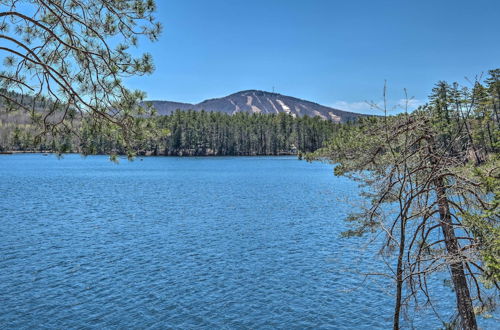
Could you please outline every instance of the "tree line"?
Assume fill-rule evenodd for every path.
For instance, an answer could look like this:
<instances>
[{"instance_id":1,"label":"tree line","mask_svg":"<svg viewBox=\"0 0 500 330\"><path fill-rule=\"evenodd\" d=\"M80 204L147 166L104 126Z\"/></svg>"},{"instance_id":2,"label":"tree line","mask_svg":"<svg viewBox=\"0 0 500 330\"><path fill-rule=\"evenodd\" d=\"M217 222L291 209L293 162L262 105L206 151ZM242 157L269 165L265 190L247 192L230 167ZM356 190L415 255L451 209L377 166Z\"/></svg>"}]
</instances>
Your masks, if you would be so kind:
<instances>
[{"instance_id":1,"label":"tree line","mask_svg":"<svg viewBox=\"0 0 500 330\"><path fill-rule=\"evenodd\" d=\"M75 124L67 134L62 133L38 136L36 127L20 112L11 112L0 117L0 151L76 152L88 154L124 154L132 150L133 154L142 155L195 156L284 155L312 152L322 147L324 142L330 139L338 128L338 124L316 117L305 117L296 118L285 113L275 114L260 114L238 113L231 115L219 112L191 111L178 111L168 115L149 118L137 118L141 123L141 131L136 134L133 144L127 143L110 127L96 127L92 121L83 120ZM75 131L79 134L69 134Z\"/></svg>"}]
</instances>

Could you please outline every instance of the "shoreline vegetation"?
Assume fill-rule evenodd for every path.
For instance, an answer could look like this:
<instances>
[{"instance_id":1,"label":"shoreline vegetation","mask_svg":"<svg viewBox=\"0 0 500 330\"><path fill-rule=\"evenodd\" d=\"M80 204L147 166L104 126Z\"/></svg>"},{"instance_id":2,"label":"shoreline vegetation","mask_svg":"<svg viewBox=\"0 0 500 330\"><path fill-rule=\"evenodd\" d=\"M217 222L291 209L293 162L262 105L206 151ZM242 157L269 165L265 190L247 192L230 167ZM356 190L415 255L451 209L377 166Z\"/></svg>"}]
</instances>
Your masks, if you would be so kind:
<instances>
[{"instance_id":1,"label":"shoreline vegetation","mask_svg":"<svg viewBox=\"0 0 500 330\"><path fill-rule=\"evenodd\" d=\"M165 155L143 154L138 154L137 157L201 157L213 158L230 157L285 157L296 156L299 160L303 159L304 155L300 153L280 153L282 154L270 155L260 155L256 154L250 155ZM51 155L61 156L68 155L81 155L85 157L90 156L110 156L102 153L98 154L84 155L77 152L73 152L61 153L54 151L41 151L35 150L17 151L0 151L0 155L15 155L28 154ZM127 154L119 154L115 156L122 157L127 157Z\"/></svg>"},{"instance_id":2,"label":"shoreline vegetation","mask_svg":"<svg viewBox=\"0 0 500 330\"><path fill-rule=\"evenodd\" d=\"M394 300L393 329L399 329L405 312L409 310L415 311L421 303L432 304L436 294L428 285L432 280L432 273L445 271L455 294L457 316L442 325L447 329L478 329L477 318L491 316L498 303L500 284L500 158L500 69L489 70L485 79L472 82L471 87L439 81L433 89L428 103L411 112L406 108L404 113L388 116L386 102L382 108L386 115L380 118L371 117L351 127L343 126L326 147L306 156L307 160L322 159L335 164L334 173L358 182L364 203L360 203L346 219L351 227L342 234L347 237L376 233L385 238L379 253L386 260L387 276L393 279Z\"/></svg>"},{"instance_id":3,"label":"shoreline vegetation","mask_svg":"<svg viewBox=\"0 0 500 330\"><path fill-rule=\"evenodd\" d=\"M145 156L234 156L299 155L313 152L324 146L340 127L337 123L317 117L295 117L286 113L274 114L260 114L238 113L233 115L217 112L193 111L177 111L170 115L142 118L144 129L140 132L141 136L131 145L112 129L97 129L84 119L73 124L72 131L78 131L77 135L62 131L56 134L40 135L37 126L31 122L29 116L19 110L4 113L0 118L0 152L40 152L122 155Z\"/></svg>"}]
</instances>

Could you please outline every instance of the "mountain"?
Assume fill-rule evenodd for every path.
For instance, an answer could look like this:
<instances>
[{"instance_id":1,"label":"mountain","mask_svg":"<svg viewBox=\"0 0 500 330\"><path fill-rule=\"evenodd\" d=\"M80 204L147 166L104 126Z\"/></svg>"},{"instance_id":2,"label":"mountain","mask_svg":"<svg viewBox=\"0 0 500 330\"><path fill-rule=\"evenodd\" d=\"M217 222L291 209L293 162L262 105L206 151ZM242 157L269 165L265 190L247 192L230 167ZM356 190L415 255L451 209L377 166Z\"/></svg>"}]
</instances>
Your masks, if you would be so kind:
<instances>
[{"instance_id":1,"label":"mountain","mask_svg":"<svg viewBox=\"0 0 500 330\"><path fill-rule=\"evenodd\" d=\"M295 117L306 115L312 117L316 116L337 122L345 122L364 115L345 111L325 106L312 102L292 97L270 92L255 90L242 91L220 98L209 99L196 104L183 103L167 101L146 101L153 105L160 115L166 115L178 110L186 110L222 112L232 114L239 112L258 113L268 114L285 112L290 114Z\"/></svg>"}]
</instances>

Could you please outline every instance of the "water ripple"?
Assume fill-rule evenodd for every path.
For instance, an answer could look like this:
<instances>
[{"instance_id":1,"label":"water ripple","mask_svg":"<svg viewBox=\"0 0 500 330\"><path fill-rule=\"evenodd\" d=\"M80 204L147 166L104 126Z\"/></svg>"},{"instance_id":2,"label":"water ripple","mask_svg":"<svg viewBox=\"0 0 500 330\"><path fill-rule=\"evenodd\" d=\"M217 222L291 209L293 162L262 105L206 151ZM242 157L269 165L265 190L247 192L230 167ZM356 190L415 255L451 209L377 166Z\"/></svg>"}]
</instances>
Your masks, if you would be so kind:
<instances>
[{"instance_id":1,"label":"water ripple","mask_svg":"<svg viewBox=\"0 0 500 330\"><path fill-rule=\"evenodd\" d=\"M385 281L379 278L365 283L358 272L364 267L376 269L383 266L372 256L377 247L362 250L364 240L339 238L339 233L345 228L342 220L351 207L338 201L338 197L356 198L356 187L352 182L332 175L330 165L300 162L292 158L146 158L140 162L112 164L103 157L66 156L64 160L38 155L16 155L0 158L0 219L0 328L78 328L129 328L152 329L174 328L269 329L369 329L390 327L393 298ZM424 313L415 320L417 326L439 327ZM451 297L449 292L443 292L443 297ZM495 323L484 323L486 328Z\"/></svg>"}]
</instances>

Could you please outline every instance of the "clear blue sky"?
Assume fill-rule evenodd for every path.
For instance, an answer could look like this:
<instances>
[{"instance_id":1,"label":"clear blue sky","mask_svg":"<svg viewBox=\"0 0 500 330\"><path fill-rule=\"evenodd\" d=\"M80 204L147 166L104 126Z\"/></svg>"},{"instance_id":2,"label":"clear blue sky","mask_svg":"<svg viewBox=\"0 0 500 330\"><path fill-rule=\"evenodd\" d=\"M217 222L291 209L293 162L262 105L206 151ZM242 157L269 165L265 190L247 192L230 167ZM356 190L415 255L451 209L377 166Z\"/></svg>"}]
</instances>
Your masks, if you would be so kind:
<instances>
[{"instance_id":1,"label":"clear blue sky","mask_svg":"<svg viewBox=\"0 0 500 330\"><path fill-rule=\"evenodd\" d=\"M146 90L149 99L160 99L196 103L208 98L219 97L244 89L275 90L280 93L350 110L365 112L370 108L364 104L364 100L380 100L384 80L388 81L390 99L395 101L403 97L403 87L419 101L424 101L435 82L443 80L464 82L464 76L470 77L500 66L500 0L468 0L396 0L392 1L374 0L253 0L157 0L158 10L157 16L165 28L159 42L154 43L142 42L140 50L152 53L157 68L153 75L128 81L129 86Z\"/></svg>"}]
</instances>

